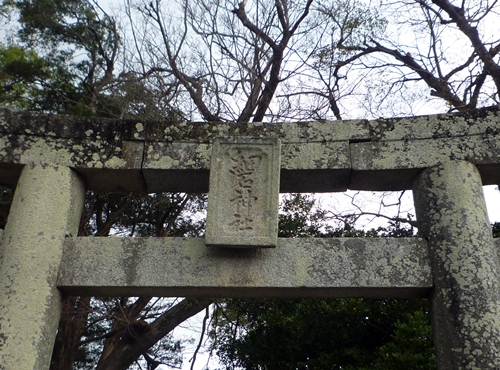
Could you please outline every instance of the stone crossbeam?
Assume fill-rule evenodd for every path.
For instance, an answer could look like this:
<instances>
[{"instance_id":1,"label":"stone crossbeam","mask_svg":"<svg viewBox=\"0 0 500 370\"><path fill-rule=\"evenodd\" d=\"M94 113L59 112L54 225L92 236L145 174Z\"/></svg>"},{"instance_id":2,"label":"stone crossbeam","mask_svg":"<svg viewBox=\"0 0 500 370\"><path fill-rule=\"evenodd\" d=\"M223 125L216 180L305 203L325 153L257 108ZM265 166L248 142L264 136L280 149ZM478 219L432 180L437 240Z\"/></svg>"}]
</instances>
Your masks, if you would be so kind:
<instances>
[{"instance_id":1,"label":"stone crossbeam","mask_svg":"<svg viewBox=\"0 0 500 370\"><path fill-rule=\"evenodd\" d=\"M484 185L500 183L500 109L488 108L469 113L375 120L325 121L297 123L188 123L150 122L46 115L0 109L0 184L15 184L23 165L33 163L57 164L75 169L85 181L87 188L92 190L157 192L161 191L208 192L212 144L215 138L248 137L256 139L275 138L281 140L281 192L312 192L343 191L347 189L370 190L396 190L411 189L414 178L421 170L449 160L465 160L477 165Z\"/></svg>"},{"instance_id":2,"label":"stone crossbeam","mask_svg":"<svg viewBox=\"0 0 500 370\"><path fill-rule=\"evenodd\" d=\"M76 237L66 239L57 285L63 293L72 295L111 296L139 296L238 297L276 297L281 298L330 297L411 298L427 296L432 286L432 275L426 241L420 238L348 238L322 239L314 238L278 239L278 248L245 250L237 249L206 248L203 238L160 238Z\"/></svg>"}]
</instances>

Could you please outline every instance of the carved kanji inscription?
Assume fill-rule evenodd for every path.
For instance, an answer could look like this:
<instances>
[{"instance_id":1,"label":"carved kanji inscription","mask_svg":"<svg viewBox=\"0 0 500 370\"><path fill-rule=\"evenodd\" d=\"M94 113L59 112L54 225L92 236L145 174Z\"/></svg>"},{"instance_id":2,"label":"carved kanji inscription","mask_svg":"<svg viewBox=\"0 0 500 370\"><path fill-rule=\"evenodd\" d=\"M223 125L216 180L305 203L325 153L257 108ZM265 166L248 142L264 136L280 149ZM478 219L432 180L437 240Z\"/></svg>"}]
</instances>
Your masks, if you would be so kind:
<instances>
[{"instance_id":1,"label":"carved kanji inscription","mask_svg":"<svg viewBox=\"0 0 500 370\"><path fill-rule=\"evenodd\" d=\"M210 246L239 247L276 247L277 238L278 202L279 187L280 155L280 144L278 139L266 139L236 138L231 140L218 139L214 140L211 164L209 199L207 221L206 244Z\"/></svg>"},{"instance_id":2,"label":"carved kanji inscription","mask_svg":"<svg viewBox=\"0 0 500 370\"><path fill-rule=\"evenodd\" d=\"M261 149L257 149L238 147L229 150L229 157L231 162L229 172L233 178L232 196L229 200L231 204L233 212L233 221L229 224L234 227L236 231L250 230L254 230L254 212L255 206L259 200L259 195L262 200L262 197L258 191L259 186L254 179L259 171L261 171L262 161L267 159L266 155Z\"/></svg>"}]
</instances>

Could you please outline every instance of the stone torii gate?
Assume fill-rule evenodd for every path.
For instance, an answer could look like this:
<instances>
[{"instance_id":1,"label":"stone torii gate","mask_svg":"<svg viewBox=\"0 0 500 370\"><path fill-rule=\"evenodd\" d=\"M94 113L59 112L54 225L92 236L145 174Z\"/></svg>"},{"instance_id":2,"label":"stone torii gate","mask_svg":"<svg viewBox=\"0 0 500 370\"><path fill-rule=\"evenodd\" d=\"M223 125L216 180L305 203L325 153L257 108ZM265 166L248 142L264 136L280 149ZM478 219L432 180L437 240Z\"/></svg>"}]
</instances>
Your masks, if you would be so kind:
<instances>
[{"instance_id":1,"label":"stone torii gate","mask_svg":"<svg viewBox=\"0 0 500 370\"><path fill-rule=\"evenodd\" d=\"M341 297L400 298L429 297L439 369L500 369L500 267L497 243L493 240L487 216L481 186L500 183L500 110L491 108L463 114L393 119L274 124L248 123L186 123L174 126L164 122L145 122L81 118L0 110L0 184L17 185L8 221L0 246L0 370L48 369L60 313L60 294L107 296L270 297ZM277 192L331 192L348 190L413 190L421 238L393 239L388 238L282 239L276 238ZM158 192L162 191L207 192L210 188L206 238L119 238L75 237L86 190Z\"/></svg>"}]
</instances>

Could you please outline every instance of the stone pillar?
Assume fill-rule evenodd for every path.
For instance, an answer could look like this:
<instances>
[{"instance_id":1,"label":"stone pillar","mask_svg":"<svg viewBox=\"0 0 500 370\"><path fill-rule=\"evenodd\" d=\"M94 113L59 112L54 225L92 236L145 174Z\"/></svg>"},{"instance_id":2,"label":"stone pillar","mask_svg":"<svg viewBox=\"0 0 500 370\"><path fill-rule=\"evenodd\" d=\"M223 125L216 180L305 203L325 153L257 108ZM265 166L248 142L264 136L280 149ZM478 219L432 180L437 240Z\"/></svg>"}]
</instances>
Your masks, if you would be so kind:
<instances>
[{"instance_id":1,"label":"stone pillar","mask_svg":"<svg viewBox=\"0 0 500 370\"><path fill-rule=\"evenodd\" d=\"M500 293L499 264L486 211L480 175L475 166L465 161L450 161L424 170L416 179L413 187L415 204L420 234L428 240L434 279L434 288L431 298L431 312L438 365L440 370L465 369L500 369Z\"/></svg>"},{"instance_id":2,"label":"stone pillar","mask_svg":"<svg viewBox=\"0 0 500 370\"><path fill-rule=\"evenodd\" d=\"M82 182L70 168L35 165L27 166L23 170L16 189L9 217L0 248L0 370L32 370L47 370L49 366L60 314L60 294L56 287L56 280L62 253L63 241L66 235L76 235L84 201L84 187Z\"/></svg>"}]
</instances>

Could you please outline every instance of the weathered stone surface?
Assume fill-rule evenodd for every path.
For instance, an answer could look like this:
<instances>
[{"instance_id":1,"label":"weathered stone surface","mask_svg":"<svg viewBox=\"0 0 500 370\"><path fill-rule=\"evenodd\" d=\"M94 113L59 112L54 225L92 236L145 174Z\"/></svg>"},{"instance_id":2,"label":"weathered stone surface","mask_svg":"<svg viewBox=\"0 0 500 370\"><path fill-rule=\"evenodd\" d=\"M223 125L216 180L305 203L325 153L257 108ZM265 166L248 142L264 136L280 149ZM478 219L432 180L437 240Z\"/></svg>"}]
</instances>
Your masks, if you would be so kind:
<instances>
[{"instance_id":1,"label":"weathered stone surface","mask_svg":"<svg viewBox=\"0 0 500 370\"><path fill-rule=\"evenodd\" d=\"M314 169L318 170L331 169L350 169L350 164L349 143L346 141L337 141L333 142L318 142L286 143L281 146L281 167L290 170L303 170ZM211 143L192 143L178 142L174 143L166 142L147 142L143 169L149 169L153 170L162 169L182 170L209 169L210 165L212 149ZM254 138L256 141L260 138Z\"/></svg>"},{"instance_id":2,"label":"weathered stone surface","mask_svg":"<svg viewBox=\"0 0 500 370\"><path fill-rule=\"evenodd\" d=\"M45 114L36 112L22 111L14 111L4 108L0 108L0 134L7 134L25 135L42 136L48 136L53 138L89 140L96 141L114 141L118 138L121 140L145 140L145 127L156 123L149 122L141 123L140 121L102 118L92 117L80 117L64 115Z\"/></svg>"},{"instance_id":3,"label":"weathered stone surface","mask_svg":"<svg viewBox=\"0 0 500 370\"><path fill-rule=\"evenodd\" d=\"M57 272L61 261L63 243L66 235L76 235L83 205L84 191L83 184L73 171L66 167L37 165L24 168L15 193L9 217L0 247L0 368L5 370L24 369L44 370L49 368L51 356L60 314L60 294L56 287Z\"/></svg>"},{"instance_id":4,"label":"weathered stone surface","mask_svg":"<svg viewBox=\"0 0 500 370\"><path fill-rule=\"evenodd\" d=\"M485 133L470 136L440 137L416 140L412 139L355 143L351 144L352 174L349 187L353 189L368 190L398 190L411 189L412 181L420 170L450 160L466 160L479 166L484 185L492 185L500 183L500 173L498 164L500 163L500 137L498 133L500 126L500 121L497 120L481 126ZM450 122L454 122L454 116L449 116ZM471 130L477 126L470 125ZM496 126L496 132L492 129Z\"/></svg>"},{"instance_id":5,"label":"weathered stone surface","mask_svg":"<svg viewBox=\"0 0 500 370\"><path fill-rule=\"evenodd\" d=\"M71 166L80 168L109 169L128 169L141 170L142 160L144 143L140 142L120 141L116 142L64 139L56 139L49 137L22 135L8 135L0 137L0 163L13 164L42 164Z\"/></svg>"},{"instance_id":6,"label":"weathered stone surface","mask_svg":"<svg viewBox=\"0 0 500 370\"><path fill-rule=\"evenodd\" d=\"M0 132L1 136L10 134L21 135L38 135L43 136L46 132L45 128L48 115L40 113L21 111L14 111L4 108L0 108Z\"/></svg>"},{"instance_id":7,"label":"weathered stone surface","mask_svg":"<svg viewBox=\"0 0 500 370\"><path fill-rule=\"evenodd\" d=\"M371 141L384 141L430 139L456 137L460 137L483 134L491 134L496 135L500 134L500 109L497 107L491 107L476 110L471 112L454 114L443 114L411 117L384 119L378 119L369 122L370 137Z\"/></svg>"},{"instance_id":8,"label":"weathered stone surface","mask_svg":"<svg viewBox=\"0 0 500 370\"><path fill-rule=\"evenodd\" d=\"M361 297L384 298L389 297L406 298L425 297L433 285L426 243L423 239L415 238L390 239L382 238L351 238L317 239L313 238L279 239L277 248L267 249L240 249L206 248L203 238L79 238L66 239L58 285L63 292L74 295L127 296L150 295L159 296L228 297Z\"/></svg>"},{"instance_id":9,"label":"weathered stone surface","mask_svg":"<svg viewBox=\"0 0 500 370\"><path fill-rule=\"evenodd\" d=\"M147 123L146 130L146 141L206 143L217 137L243 137L264 138L275 137L280 139L282 143L348 141L346 140L370 140L370 132L367 120L348 120L344 121L323 121L280 123L247 123L225 122L195 122L175 124L164 122Z\"/></svg>"},{"instance_id":10,"label":"weathered stone surface","mask_svg":"<svg viewBox=\"0 0 500 370\"><path fill-rule=\"evenodd\" d=\"M494 243L484 201L480 175L473 164L463 161L449 161L425 170L416 179L414 187L415 204L420 234L428 240L435 286L431 298L433 328L439 369L500 369L500 267L497 247Z\"/></svg>"},{"instance_id":11,"label":"weathered stone surface","mask_svg":"<svg viewBox=\"0 0 500 370\"><path fill-rule=\"evenodd\" d=\"M144 121L64 116L21 111L11 111L4 108L0 109L0 133L5 134L32 135L46 135L58 138L65 138L113 141L117 135L123 140L145 140L149 142L180 142L207 143L211 138L220 137L248 136L257 138L278 137L284 143L290 142L377 141L410 140L467 136L487 133L495 135L499 135L500 111L498 107L490 107L466 113L431 115L414 117L369 120L322 121L291 123L196 123L160 121L156 122Z\"/></svg>"},{"instance_id":12,"label":"weathered stone surface","mask_svg":"<svg viewBox=\"0 0 500 370\"><path fill-rule=\"evenodd\" d=\"M18 173L10 171L9 175L3 176L2 169L15 165L20 166L36 161L39 157L48 162L55 160L74 169L83 176L89 189L154 192L171 191L208 192L208 175L213 138L218 137L231 137L278 138L282 144L281 179L280 192L314 192L343 191L348 188L363 190L393 190L410 189L414 178L420 170L449 159L464 159L478 165L484 184L500 183L500 109L488 108L469 113L390 119L349 121L284 123L181 123L99 119L48 115L0 109L0 183L11 183ZM135 150L126 150L126 145L134 146Z\"/></svg>"},{"instance_id":13,"label":"weathered stone surface","mask_svg":"<svg viewBox=\"0 0 500 370\"><path fill-rule=\"evenodd\" d=\"M146 146L144 162L144 169L148 169L155 170L159 169L186 170L190 170L209 169L212 147L207 143L166 142L147 142Z\"/></svg>"},{"instance_id":14,"label":"weathered stone surface","mask_svg":"<svg viewBox=\"0 0 500 370\"><path fill-rule=\"evenodd\" d=\"M427 168L443 161L456 160L467 160L475 164L495 164L500 162L500 142L499 137L491 135L477 135L473 136L450 138L439 138L427 140L407 140L375 142L370 142L351 144L352 167L354 171L362 171L409 169Z\"/></svg>"},{"instance_id":15,"label":"weathered stone surface","mask_svg":"<svg viewBox=\"0 0 500 370\"><path fill-rule=\"evenodd\" d=\"M288 143L281 146L281 177L280 192L300 192L307 188L309 192L342 191L347 189L351 170L349 145L347 141L336 142ZM168 191L208 192L208 173L210 166L212 147L211 143L159 142L147 142L143 167L143 173L149 192Z\"/></svg>"},{"instance_id":16,"label":"weathered stone surface","mask_svg":"<svg viewBox=\"0 0 500 370\"><path fill-rule=\"evenodd\" d=\"M210 178L206 232L206 246L245 247L275 247L277 243L280 171L280 140L275 139L236 138L232 140L222 139L215 139L212 145L213 151L211 159Z\"/></svg>"},{"instance_id":17,"label":"weathered stone surface","mask_svg":"<svg viewBox=\"0 0 500 370\"><path fill-rule=\"evenodd\" d=\"M114 142L73 139L62 139L58 138L27 135L6 135L0 137L0 184L15 185L11 179L17 179L19 169L24 165L61 166L73 167L81 174L90 189L96 190L147 191L141 170L142 164L144 143L139 141L124 141ZM4 177L3 167L6 169Z\"/></svg>"}]
</instances>

